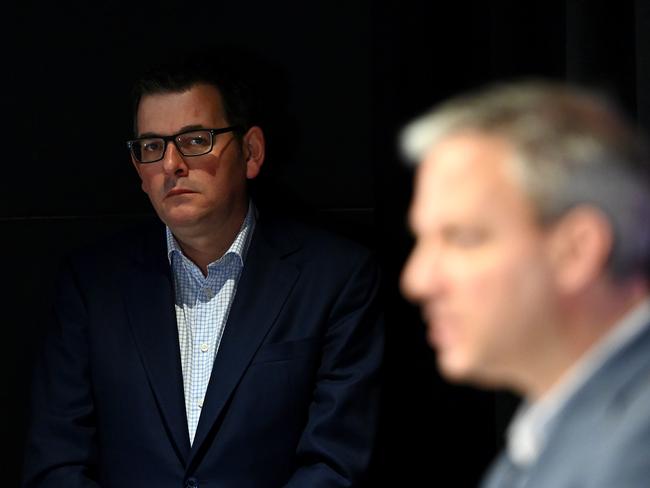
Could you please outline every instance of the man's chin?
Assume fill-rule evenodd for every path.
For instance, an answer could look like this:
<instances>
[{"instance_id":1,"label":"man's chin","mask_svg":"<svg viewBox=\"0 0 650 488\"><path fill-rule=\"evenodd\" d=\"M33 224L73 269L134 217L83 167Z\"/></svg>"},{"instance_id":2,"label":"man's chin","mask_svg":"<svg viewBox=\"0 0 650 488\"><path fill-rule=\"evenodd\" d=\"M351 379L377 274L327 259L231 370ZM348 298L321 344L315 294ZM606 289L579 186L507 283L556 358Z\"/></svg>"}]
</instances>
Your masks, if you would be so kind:
<instances>
[{"instance_id":1,"label":"man's chin","mask_svg":"<svg viewBox=\"0 0 650 488\"><path fill-rule=\"evenodd\" d=\"M201 221L202 215L194 209L188 208L176 208L168 212L163 216L159 214L159 216L164 223L171 229L192 227Z\"/></svg>"},{"instance_id":2,"label":"man's chin","mask_svg":"<svg viewBox=\"0 0 650 488\"><path fill-rule=\"evenodd\" d=\"M480 373L470 360L459 353L458 351L444 350L436 349L438 370L443 378L450 382L455 383L474 385L480 386L483 382Z\"/></svg>"},{"instance_id":3,"label":"man's chin","mask_svg":"<svg viewBox=\"0 0 650 488\"><path fill-rule=\"evenodd\" d=\"M442 377L451 382L456 383L464 383L468 381L471 376L467 368L450 359L444 352L437 351L437 363L439 371Z\"/></svg>"},{"instance_id":4,"label":"man's chin","mask_svg":"<svg viewBox=\"0 0 650 488\"><path fill-rule=\"evenodd\" d=\"M485 367L481 367L466 360L462 361L459 357L451 358L443 353L437 352L437 363L440 374L445 380L451 383L470 386L481 389L501 389L507 387L498 375L492 375Z\"/></svg>"}]
</instances>

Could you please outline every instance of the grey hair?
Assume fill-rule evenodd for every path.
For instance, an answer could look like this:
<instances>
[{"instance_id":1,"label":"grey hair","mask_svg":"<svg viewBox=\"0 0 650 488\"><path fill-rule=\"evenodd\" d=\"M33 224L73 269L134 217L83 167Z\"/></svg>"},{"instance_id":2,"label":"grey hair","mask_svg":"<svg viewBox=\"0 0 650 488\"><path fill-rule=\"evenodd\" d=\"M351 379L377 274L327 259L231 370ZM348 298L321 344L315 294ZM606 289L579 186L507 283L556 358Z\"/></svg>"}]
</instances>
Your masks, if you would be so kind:
<instances>
[{"instance_id":1,"label":"grey hair","mask_svg":"<svg viewBox=\"0 0 650 488\"><path fill-rule=\"evenodd\" d=\"M614 245L608 262L611 275L622 278L641 272L647 274L650 255L650 180L648 170L649 157L645 142L631 123L603 96L563 84L538 81L496 85L446 102L408 125L400 135L401 149L406 159L415 164L426 156L427 152L443 139L461 132L474 132L501 137L511 144L514 154L514 165L543 223L551 223L576 205L586 204L598 208L608 217L614 236Z\"/></svg>"}]
</instances>

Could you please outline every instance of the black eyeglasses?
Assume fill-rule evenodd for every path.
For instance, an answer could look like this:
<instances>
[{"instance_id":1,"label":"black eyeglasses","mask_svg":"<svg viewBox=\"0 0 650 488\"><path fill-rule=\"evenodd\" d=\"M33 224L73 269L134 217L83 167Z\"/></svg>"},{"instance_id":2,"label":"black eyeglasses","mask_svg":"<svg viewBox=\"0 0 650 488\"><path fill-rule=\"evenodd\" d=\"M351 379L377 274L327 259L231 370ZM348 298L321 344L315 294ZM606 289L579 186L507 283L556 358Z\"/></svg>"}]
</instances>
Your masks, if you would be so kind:
<instances>
[{"instance_id":1,"label":"black eyeglasses","mask_svg":"<svg viewBox=\"0 0 650 488\"><path fill-rule=\"evenodd\" d=\"M197 129L184 131L174 135L154 137L143 137L127 141L127 145L131 152L135 160L141 163L152 163L163 159L168 142L173 141L176 147L183 156L198 156L206 154L212 150L215 138L219 134L240 130L240 127L234 126L222 128Z\"/></svg>"}]
</instances>

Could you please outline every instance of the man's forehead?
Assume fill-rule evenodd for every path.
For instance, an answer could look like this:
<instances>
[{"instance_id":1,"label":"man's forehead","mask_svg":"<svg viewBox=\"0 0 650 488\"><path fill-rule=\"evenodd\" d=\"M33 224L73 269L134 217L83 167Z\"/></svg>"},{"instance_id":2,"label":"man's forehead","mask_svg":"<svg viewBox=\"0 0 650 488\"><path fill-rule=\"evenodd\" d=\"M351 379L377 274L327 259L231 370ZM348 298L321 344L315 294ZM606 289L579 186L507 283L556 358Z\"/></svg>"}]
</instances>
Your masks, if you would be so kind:
<instances>
[{"instance_id":1,"label":"man's forehead","mask_svg":"<svg viewBox=\"0 0 650 488\"><path fill-rule=\"evenodd\" d=\"M416 191L425 197L433 194L450 196L459 192L480 192L493 185L501 183L512 176L512 168L510 163L513 153L510 145L501 138L471 132L452 135L442 140L428 151L417 171Z\"/></svg>"},{"instance_id":2,"label":"man's forehead","mask_svg":"<svg viewBox=\"0 0 650 488\"><path fill-rule=\"evenodd\" d=\"M436 163L435 168L449 172L475 171L483 167L501 164L513 154L513 146L508 140L501 136L469 129L456 131L437 141L424 155L423 162L428 162L432 161Z\"/></svg>"},{"instance_id":3,"label":"man's forehead","mask_svg":"<svg viewBox=\"0 0 650 488\"><path fill-rule=\"evenodd\" d=\"M503 138L471 132L455 134L444 139L430 149L417 169L415 195L409 218L412 227L417 228L436 220L452 218L472 212L478 212L492 203L511 198L507 193L522 193L514 175L512 162L513 154L512 146Z\"/></svg>"}]
</instances>

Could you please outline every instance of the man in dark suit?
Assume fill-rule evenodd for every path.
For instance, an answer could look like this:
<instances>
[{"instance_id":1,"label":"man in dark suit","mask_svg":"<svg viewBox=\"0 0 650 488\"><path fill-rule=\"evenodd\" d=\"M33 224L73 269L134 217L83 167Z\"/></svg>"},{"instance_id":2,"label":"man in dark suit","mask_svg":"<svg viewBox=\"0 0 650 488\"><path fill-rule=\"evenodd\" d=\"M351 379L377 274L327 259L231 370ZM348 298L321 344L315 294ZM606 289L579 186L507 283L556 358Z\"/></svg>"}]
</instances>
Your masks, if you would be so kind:
<instances>
[{"instance_id":1,"label":"man in dark suit","mask_svg":"<svg viewBox=\"0 0 650 488\"><path fill-rule=\"evenodd\" d=\"M483 481L486 488L613 488L639 488L650 484L650 291L648 277L650 250L650 161L646 145L613 107L599 97L571 87L541 82L498 86L452 100L408 127L404 134L404 149L419 164L409 220L417 241L401 277L404 294L421 305L430 343L436 350L440 370L448 379L488 387L509 388L525 398L508 431L507 447Z\"/></svg>"},{"instance_id":2,"label":"man in dark suit","mask_svg":"<svg viewBox=\"0 0 650 488\"><path fill-rule=\"evenodd\" d=\"M363 248L346 240L259 212L249 198L246 182L257 176L264 161L264 137L261 128L251 124L240 86L223 72L187 63L152 71L137 84L135 106L135 139L128 142L134 167L163 226L131 232L76 255L65 264L42 360L37 364L33 393L33 420L27 444L24 486L29 487L306 487L357 487L368 465L376 429L379 367L383 348L376 265Z\"/></svg>"}]
</instances>

